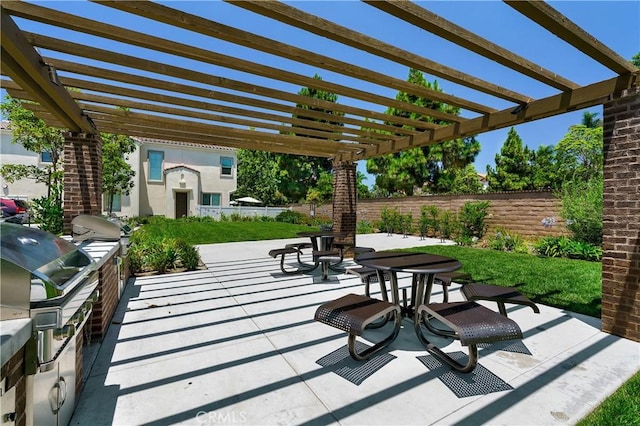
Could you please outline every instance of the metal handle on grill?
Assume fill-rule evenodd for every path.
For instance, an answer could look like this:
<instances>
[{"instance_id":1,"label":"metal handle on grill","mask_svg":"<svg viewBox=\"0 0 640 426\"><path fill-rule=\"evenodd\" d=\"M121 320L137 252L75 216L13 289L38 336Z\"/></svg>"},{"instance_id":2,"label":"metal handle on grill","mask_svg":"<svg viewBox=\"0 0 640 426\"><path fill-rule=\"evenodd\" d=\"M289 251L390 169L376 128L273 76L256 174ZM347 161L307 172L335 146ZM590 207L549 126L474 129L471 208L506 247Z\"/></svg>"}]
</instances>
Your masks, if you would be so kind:
<instances>
[{"instance_id":1,"label":"metal handle on grill","mask_svg":"<svg viewBox=\"0 0 640 426\"><path fill-rule=\"evenodd\" d=\"M55 409L54 406L53 401L50 400L52 412L55 414L57 414L63 405L66 400L67 396L67 387L65 379L61 376L58 381L54 385L52 391L55 391Z\"/></svg>"}]
</instances>

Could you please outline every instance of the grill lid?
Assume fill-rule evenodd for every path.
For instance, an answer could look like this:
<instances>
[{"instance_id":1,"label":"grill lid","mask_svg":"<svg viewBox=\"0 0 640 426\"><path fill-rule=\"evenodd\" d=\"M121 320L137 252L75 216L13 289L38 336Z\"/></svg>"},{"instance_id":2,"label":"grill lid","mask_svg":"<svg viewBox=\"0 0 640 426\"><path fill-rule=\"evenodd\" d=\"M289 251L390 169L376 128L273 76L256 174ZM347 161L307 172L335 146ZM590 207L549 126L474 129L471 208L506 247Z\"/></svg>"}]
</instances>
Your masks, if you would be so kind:
<instances>
[{"instance_id":1,"label":"grill lid","mask_svg":"<svg viewBox=\"0 0 640 426\"><path fill-rule=\"evenodd\" d=\"M120 240L123 231L122 226L118 221L112 221L99 216L85 215L78 215L72 221L72 227L73 239L76 241L84 241L89 239L103 241L116 241Z\"/></svg>"},{"instance_id":2,"label":"grill lid","mask_svg":"<svg viewBox=\"0 0 640 426\"><path fill-rule=\"evenodd\" d=\"M72 243L47 232L34 228L3 222L0 226L0 241L1 245L0 258L13 264L31 273L42 280L61 288L65 287L68 281L82 270L93 262L89 255Z\"/></svg>"}]
</instances>

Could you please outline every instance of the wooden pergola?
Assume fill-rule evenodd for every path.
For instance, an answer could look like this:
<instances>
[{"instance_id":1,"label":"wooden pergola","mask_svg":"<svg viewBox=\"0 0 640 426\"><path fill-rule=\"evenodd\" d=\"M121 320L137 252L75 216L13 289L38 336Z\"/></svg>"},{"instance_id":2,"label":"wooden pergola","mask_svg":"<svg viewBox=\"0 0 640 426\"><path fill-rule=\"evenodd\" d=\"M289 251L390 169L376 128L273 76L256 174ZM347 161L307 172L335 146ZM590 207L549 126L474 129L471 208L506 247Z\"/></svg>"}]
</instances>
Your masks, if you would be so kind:
<instances>
[{"instance_id":1,"label":"wooden pergola","mask_svg":"<svg viewBox=\"0 0 640 426\"><path fill-rule=\"evenodd\" d=\"M306 31L333 47L336 43L439 78L443 87L449 82L482 94L483 103L424 87L354 63L318 53L331 51L331 47L313 50L273 39L180 10L181 2L170 3L172 7L147 1L92 1L98 5L152 21L165 29L162 37L145 32L144 26L130 28L119 22L106 22L99 12L87 17L84 3L75 3L74 14L21 1L2 0L1 7L1 84L12 97L35 102L27 105L49 124L70 130L69 144L86 145L100 132L330 158L340 173L353 173L354 168L340 168L355 161L486 132L597 105L605 105L605 185L605 260L603 264L603 294L616 295L606 308L603 295L603 319L611 309L610 331L640 339L638 284L640 277L638 216L617 233L616 200L635 203L640 210L637 184L633 172L640 142L636 136L615 145L616 124L638 116L639 69L543 1L504 1L506 9L519 13L593 61L611 71L611 78L579 85L428 10L429 2L389 1L362 1L389 17L446 40L475 55L479 55L551 89L552 95L535 98L369 36L279 1L226 1L247 13L269 18L271 24ZM246 57L224 54L178 40L184 29L201 37L221 40L281 59L283 66L272 66ZM290 70L284 64L292 62L378 86L380 91L365 90L328 79L319 80ZM380 94L402 92L419 96L460 108L460 116L408 103ZM145 49L148 56L132 56L79 41L85 36ZM299 95L296 90L282 90L281 83L331 92L339 96L340 102L334 103ZM354 216L346 222L355 229L355 197L347 189L346 196L337 191L339 211ZM27 32L18 23L31 20L68 37L52 36L53 31ZM382 112L391 107L426 117L427 121L398 117ZM620 317L616 302L621 285L632 302ZM220 71L220 76L200 71L186 65L195 61ZM629 113L617 116L616 101L631 94L622 104L632 105ZM251 76L245 80L228 77L224 69ZM613 169L623 163L632 173L623 176ZM336 179L339 184L356 186L348 175ZM607 179L627 179L626 186L607 184ZM157 61L161 55L171 55L175 62ZM381 106L378 110L361 107L363 102ZM622 199L616 191L631 188ZM639 126L634 124L630 133L637 135ZM619 247L627 255L616 255ZM337 199L334 195L334 224ZM615 239L623 235L626 243Z\"/></svg>"},{"instance_id":2,"label":"wooden pergola","mask_svg":"<svg viewBox=\"0 0 640 426\"><path fill-rule=\"evenodd\" d=\"M424 96L459 108L473 115L467 118L417 106L388 97L223 54L132 29L83 16L81 3L77 16L21 1L2 1L2 74L12 78L1 83L13 97L37 102L36 113L48 123L81 133L107 132L286 153L330 157L339 161L359 160L497 129L600 104L613 94L631 86L637 78L638 69L545 3L536 1L505 1L508 5L614 72L616 77L581 86L428 11L420 4L402 1L366 1L371 6L443 38L557 90L557 94L539 100L441 64L279 2L255 1L231 2L235 6L274 19L274 25L290 25L386 59L506 101L510 105L502 110L414 84L365 68L148 1L96 1L103 5L153 20L166 26L168 35L176 27L223 40L398 91ZM339 104L318 100L290 92L205 73L177 65L124 54L41 33L22 32L13 18L25 19L263 77L339 94ZM382 105L379 111L393 107L432 118L437 124L399 117L354 106L352 100ZM36 49L76 56L76 61L40 56ZM165 75L167 79L146 77L145 71ZM89 65L92 60L112 64L108 66ZM96 78L111 81L107 84L95 82ZM186 83L172 83L177 78ZM115 71L124 67L132 71Z\"/></svg>"}]
</instances>

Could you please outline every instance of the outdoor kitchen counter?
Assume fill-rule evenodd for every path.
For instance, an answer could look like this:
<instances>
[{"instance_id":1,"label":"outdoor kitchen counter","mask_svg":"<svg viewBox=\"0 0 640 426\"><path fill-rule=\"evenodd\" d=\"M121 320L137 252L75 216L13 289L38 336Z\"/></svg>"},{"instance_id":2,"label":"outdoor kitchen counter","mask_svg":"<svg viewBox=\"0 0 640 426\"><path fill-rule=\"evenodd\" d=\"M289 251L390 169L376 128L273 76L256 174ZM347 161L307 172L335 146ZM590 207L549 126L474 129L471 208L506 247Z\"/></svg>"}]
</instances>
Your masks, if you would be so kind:
<instances>
[{"instance_id":1,"label":"outdoor kitchen counter","mask_svg":"<svg viewBox=\"0 0 640 426\"><path fill-rule=\"evenodd\" d=\"M0 337L1 347L0 352L1 366L4 366L7 361L8 361L24 346L31 336L32 330L32 320L29 318L21 318L2 321L0 325Z\"/></svg>"},{"instance_id":2,"label":"outdoor kitchen counter","mask_svg":"<svg viewBox=\"0 0 640 426\"><path fill-rule=\"evenodd\" d=\"M91 256L91 258L98 264L96 265L99 269L109 259L113 257L118 251L120 247L120 242L118 241L113 242L99 241L86 241L78 244L78 246Z\"/></svg>"},{"instance_id":3,"label":"outdoor kitchen counter","mask_svg":"<svg viewBox=\"0 0 640 426\"><path fill-rule=\"evenodd\" d=\"M3 365L24 346L31 336L32 332L32 320L28 318L5 320L0 322L1 365ZM77 244L88 253L96 263L98 268L100 267L117 253L120 247L120 242L87 241ZM62 237L70 241L71 237Z\"/></svg>"}]
</instances>

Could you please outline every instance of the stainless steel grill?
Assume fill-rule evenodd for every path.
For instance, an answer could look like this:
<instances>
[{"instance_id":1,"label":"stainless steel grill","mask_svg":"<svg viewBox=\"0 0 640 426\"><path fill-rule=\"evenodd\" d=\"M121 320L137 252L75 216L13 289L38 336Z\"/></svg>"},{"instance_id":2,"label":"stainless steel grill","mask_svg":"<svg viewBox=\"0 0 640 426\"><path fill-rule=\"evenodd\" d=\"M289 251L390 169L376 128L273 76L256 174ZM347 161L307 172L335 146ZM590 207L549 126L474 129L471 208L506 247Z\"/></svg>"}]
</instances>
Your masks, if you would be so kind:
<instances>
[{"instance_id":1,"label":"stainless steel grill","mask_svg":"<svg viewBox=\"0 0 640 426\"><path fill-rule=\"evenodd\" d=\"M96 265L88 254L74 244L56 236L37 229L3 222L0 226L1 249L0 254L0 288L1 320L31 317L33 326L32 337L36 343L35 348L27 354L27 415L32 418L34 424L68 424L74 407L75 399L75 340L92 311L92 304L97 300L98 272Z\"/></svg>"}]
</instances>

